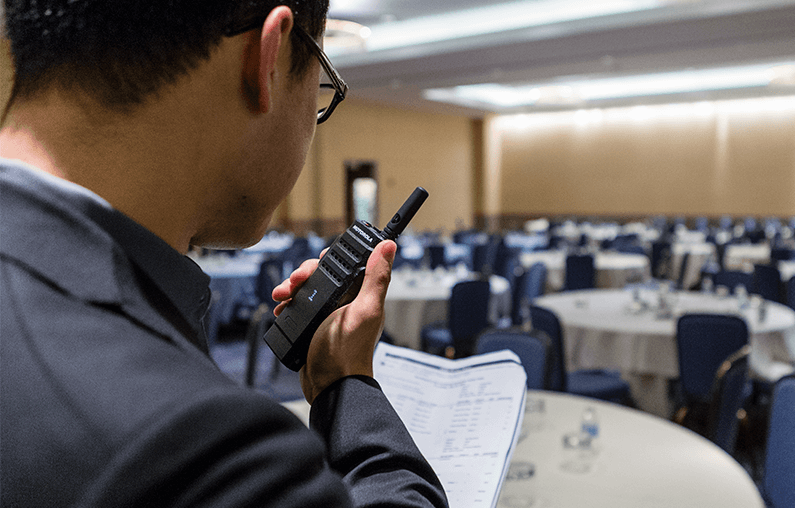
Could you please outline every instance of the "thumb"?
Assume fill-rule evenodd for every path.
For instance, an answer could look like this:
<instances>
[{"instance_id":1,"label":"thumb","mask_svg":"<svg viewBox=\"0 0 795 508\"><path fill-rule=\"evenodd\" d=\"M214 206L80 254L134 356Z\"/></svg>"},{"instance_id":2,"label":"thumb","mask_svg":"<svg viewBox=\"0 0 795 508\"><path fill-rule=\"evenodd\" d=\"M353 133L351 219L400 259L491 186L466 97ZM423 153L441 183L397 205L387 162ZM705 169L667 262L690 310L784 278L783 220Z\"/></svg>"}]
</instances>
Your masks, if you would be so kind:
<instances>
[{"instance_id":1,"label":"thumb","mask_svg":"<svg viewBox=\"0 0 795 508\"><path fill-rule=\"evenodd\" d=\"M379 309L383 307L386 294L391 278L391 270L397 248L396 243L390 240L385 240L376 245L368 260L362 285L359 295L359 304L365 308L374 309Z\"/></svg>"}]
</instances>

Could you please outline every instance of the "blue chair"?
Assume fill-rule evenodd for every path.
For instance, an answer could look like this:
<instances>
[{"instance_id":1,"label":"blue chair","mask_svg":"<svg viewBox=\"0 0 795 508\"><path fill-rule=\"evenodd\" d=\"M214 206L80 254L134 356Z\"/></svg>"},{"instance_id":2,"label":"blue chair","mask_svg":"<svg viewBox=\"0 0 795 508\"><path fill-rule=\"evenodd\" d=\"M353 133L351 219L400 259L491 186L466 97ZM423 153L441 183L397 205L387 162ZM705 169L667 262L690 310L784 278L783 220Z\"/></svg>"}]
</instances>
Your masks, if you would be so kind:
<instances>
[{"instance_id":1,"label":"blue chair","mask_svg":"<svg viewBox=\"0 0 795 508\"><path fill-rule=\"evenodd\" d=\"M514 326L518 326L523 324L530 319L529 312L529 307L536 298L544 294L547 276L547 269L545 264L541 262L537 262L519 276L516 281L513 291L512 298L512 306L511 321Z\"/></svg>"},{"instance_id":2,"label":"blue chair","mask_svg":"<svg viewBox=\"0 0 795 508\"><path fill-rule=\"evenodd\" d=\"M430 261L430 268L434 269L438 267L447 267L447 264L445 254L445 249L444 245L436 244L430 245L427 248Z\"/></svg>"},{"instance_id":3,"label":"blue chair","mask_svg":"<svg viewBox=\"0 0 795 508\"><path fill-rule=\"evenodd\" d=\"M590 289L595 287L595 266L594 257L591 253L581 255L568 255L566 258L565 277L564 290L573 290Z\"/></svg>"},{"instance_id":4,"label":"blue chair","mask_svg":"<svg viewBox=\"0 0 795 508\"><path fill-rule=\"evenodd\" d=\"M481 334L477 342L477 354L509 349L518 355L527 375L526 385L528 389L548 389L548 376L549 338L542 332L527 332L516 329L504 329L502 330L489 330Z\"/></svg>"},{"instance_id":5,"label":"blue chair","mask_svg":"<svg viewBox=\"0 0 795 508\"><path fill-rule=\"evenodd\" d=\"M728 357L748 344L749 334L746 322L736 315L698 314L682 315L677 321L676 334L679 372L679 396L674 421L703 435L707 435L707 422L713 382L720 366Z\"/></svg>"},{"instance_id":6,"label":"blue chair","mask_svg":"<svg viewBox=\"0 0 795 508\"><path fill-rule=\"evenodd\" d=\"M781 303L781 274L777 267L771 265L761 264L755 264L752 276L752 285L749 291L759 295L768 300Z\"/></svg>"},{"instance_id":7,"label":"blue chair","mask_svg":"<svg viewBox=\"0 0 795 508\"><path fill-rule=\"evenodd\" d=\"M488 307L490 295L490 287L488 279L478 279L459 282L453 286L448 304L448 316L447 323L437 323L425 326L421 332L422 349L427 352L454 357L464 357L473 353L478 335L488 327Z\"/></svg>"},{"instance_id":8,"label":"blue chair","mask_svg":"<svg viewBox=\"0 0 795 508\"><path fill-rule=\"evenodd\" d=\"M749 380L748 359L751 346L747 345L728 357L719 368L713 382L708 429L708 438L717 444L729 454L733 455L735 448L739 426L738 413L750 395L751 389Z\"/></svg>"},{"instance_id":9,"label":"blue chair","mask_svg":"<svg viewBox=\"0 0 795 508\"><path fill-rule=\"evenodd\" d=\"M786 286L786 305L795 310L795 275L787 281Z\"/></svg>"},{"instance_id":10,"label":"blue chair","mask_svg":"<svg viewBox=\"0 0 795 508\"><path fill-rule=\"evenodd\" d=\"M762 492L768 505L772 508L786 508L795 506L795 376L786 376L778 381L774 388L767 439L764 470L762 478Z\"/></svg>"},{"instance_id":11,"label":"blue chair","mask_svg":"<svg viewBox=\"0 0 795 508\"><path fill-rule=\"evenodd\" d=\"M493 236L485 243L475 245L472 250L472 259L473 271L489 275L497 273L499 267L497 262L499 262L498 255L500 252L501 238L497 236Z\"/></svg>"},{"instance_id":12,"label":"blue chair","mask_svg":"<svg viewBox=\"0 0 795 508\"><path fill-rule=\"evenodd\" d=\"M652 276L659 279L664 278L666 274L666 270L671 254L671 245L670 241L658 241L651 244L652 246L650 260L650 264Z\"/></svg>"},{"instance_id":13,"label":"blue chair","mask_svg":"<svg viewBox=\"0 0 795 508\"><path fill-rule=\"evenodd\" d=\"M532 329L545 332L550 340L550 390L564 392L629 405L633 405L629 384L621 378L619 373L615 371L599 369L584 369L571 372L567 372L565 360L565 350L562 329L559 319L553 312L538 306L530 306Z\"/></svg>"},{"instance_id":14,"label":"blue chair","mask_svg":"<svg viewBox=\"0 0 795 508\"><path fill-rule=\"evenodd\" d=\"M259 272L256 281L256 289L257 297L260 303L265 303L273 309L276 305L272 297L273 289L285 279L284 260L279 256L273 256L267 258L261 262Z\"/></svg>"},{"instance_id":15,"label":"blue chair","mask_svg":"<svg viewBox=\"0 0 795 508\"><path fill-rule=\"evenodd\" d=\"M739 285L743 285L749 292L752 286L753 280L752 274L740 271L730 270L721 270L714 275L713 279L715 287L724 286L728 288L733 293Z\"/></svg>"},{"instance_id":16,"label":"blue chair","mask_svg":"<svg viewBox=\"0 0 795 508\"><path fill-rule=\"evenodd\" d=\"M681 264L679 268L679 272L677 275L677 281L676 288L684 290L690 289L685 287L685 279L688 269L688 265L690 262L690 252L685 252L682 256L681 260Z\"/></svg>"},{"instance_id":17,"label":"blue chair","mask_svg":"<svg viewBox=\"0 0 795 508\"><path fill-rule=\"evenodd\" d=\"M795 250L789 248L783 247L771 247L771 260L776 261L785 261L792 260L795 254Z\"/></svg>"}]
</instances>

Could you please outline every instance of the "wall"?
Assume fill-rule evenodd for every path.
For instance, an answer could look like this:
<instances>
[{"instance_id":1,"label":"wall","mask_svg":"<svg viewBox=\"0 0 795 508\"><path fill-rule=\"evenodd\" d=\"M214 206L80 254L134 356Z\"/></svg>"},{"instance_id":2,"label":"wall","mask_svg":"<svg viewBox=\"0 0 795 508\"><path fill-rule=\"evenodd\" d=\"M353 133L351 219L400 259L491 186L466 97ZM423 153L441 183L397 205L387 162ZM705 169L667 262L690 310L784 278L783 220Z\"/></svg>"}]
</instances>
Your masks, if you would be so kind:
<instances>
[{"instance_id":1,"label":"wall","mask_svg":"<svg viewBox=\"0 0 795 508\"><path fill-rule=\"evenodd\" d=\"M749 100L496 117L487 120L487 167L500 184L489 183L491 205L486 212L504 218L570 214L621 217L629 217L659 214L694 216L746 215L765 216L795 216L795 96L753 101Z\"/></svg>"},{"instance_id":2,"label":"wall","mask_svg":"<svg viewBox=\"0 0 795 508\"><path fill-rule=\"evenodd\" d=\"M13 78L13 68L10 56L10 44L7 39L0 37L0 112L4 108L10 95Z\"/></svg>"},{"instance_id":3,"label":"wall","mask_svg":"<svg viewBox=\"0 0 795 508\"><path fill-rule=\"evenodd\" d=\"M292 227L300 229L319 224L323 234L345 227L345 181L344 162L351 160L374 160L377 164L379 187L379 222L386 223L417 185L426 188L431 195L410 226L416 231L447 229L472 226L475 187L473 177L482 159L477 140L482 132L482 123L461 117L397 109L369 104L350 98L338 107L331 119L319 127L305 168L288 201L289 217Z\"/></svg>"}]
</instances>

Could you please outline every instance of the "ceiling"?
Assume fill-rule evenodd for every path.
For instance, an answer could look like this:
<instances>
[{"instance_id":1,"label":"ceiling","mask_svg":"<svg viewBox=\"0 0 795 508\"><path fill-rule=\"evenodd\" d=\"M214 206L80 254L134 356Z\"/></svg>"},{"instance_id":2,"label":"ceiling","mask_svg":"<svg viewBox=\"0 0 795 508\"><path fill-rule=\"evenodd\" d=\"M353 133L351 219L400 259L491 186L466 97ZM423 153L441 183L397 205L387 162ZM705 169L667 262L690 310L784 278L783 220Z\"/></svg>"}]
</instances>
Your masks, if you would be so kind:
<instances>
[{"instance_id":1,"label":"ceiling","mask_svg":"<svg viewBox=\"0 0 795 508\"><path fill-rule=\"evenodd\" d=\"M480 104L454 105L428 100L422 95L425 90L483 83L516 85L650 74L691 69L705 69L773 62L795 62L795 0L534 0L507 2L503 0L331 0L330 18L360 22L373 31L364 43L369 50L332 54L332 60L349 86L352 96L392 105L479 116L487 112L526 111L579 108L593 104L541 104L504 109ZM599 101L598 106L669 101L690 101L766 95L795 95L795 74L787 86L740 88ZM403 41L387 41L386 35L396 36Z\"/></svg>"}]
</instances>

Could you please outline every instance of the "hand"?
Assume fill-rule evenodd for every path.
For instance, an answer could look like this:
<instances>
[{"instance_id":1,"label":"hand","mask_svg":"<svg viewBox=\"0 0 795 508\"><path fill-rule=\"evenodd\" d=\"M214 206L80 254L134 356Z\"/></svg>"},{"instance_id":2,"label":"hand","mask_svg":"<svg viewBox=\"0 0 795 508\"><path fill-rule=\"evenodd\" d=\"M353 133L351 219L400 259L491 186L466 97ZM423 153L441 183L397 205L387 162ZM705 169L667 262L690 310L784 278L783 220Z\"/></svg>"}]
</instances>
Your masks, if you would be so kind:
<instances>
[{"instance_id":1,"label":"hand","mask_svg":"<svg viewBox=\"0 0 795 508\"><path fill-rule=\"evenodd\" d=\"M372 361L375 347L383 329L385 296L391 277L391 269L397 246L393 241L382 241L375 248L368 260L362 285L358 295L352 302L334 311L319 327L310 345L306 364L300 371L301 384L306 400L311 404L316 396L338 379L352 375L373 376ZM274 289L273 299L280 302L273 313L278 316L293 296L317 267L318 260L308 260L292 273L288 279Z\"/></svg>"}]
</instances>

